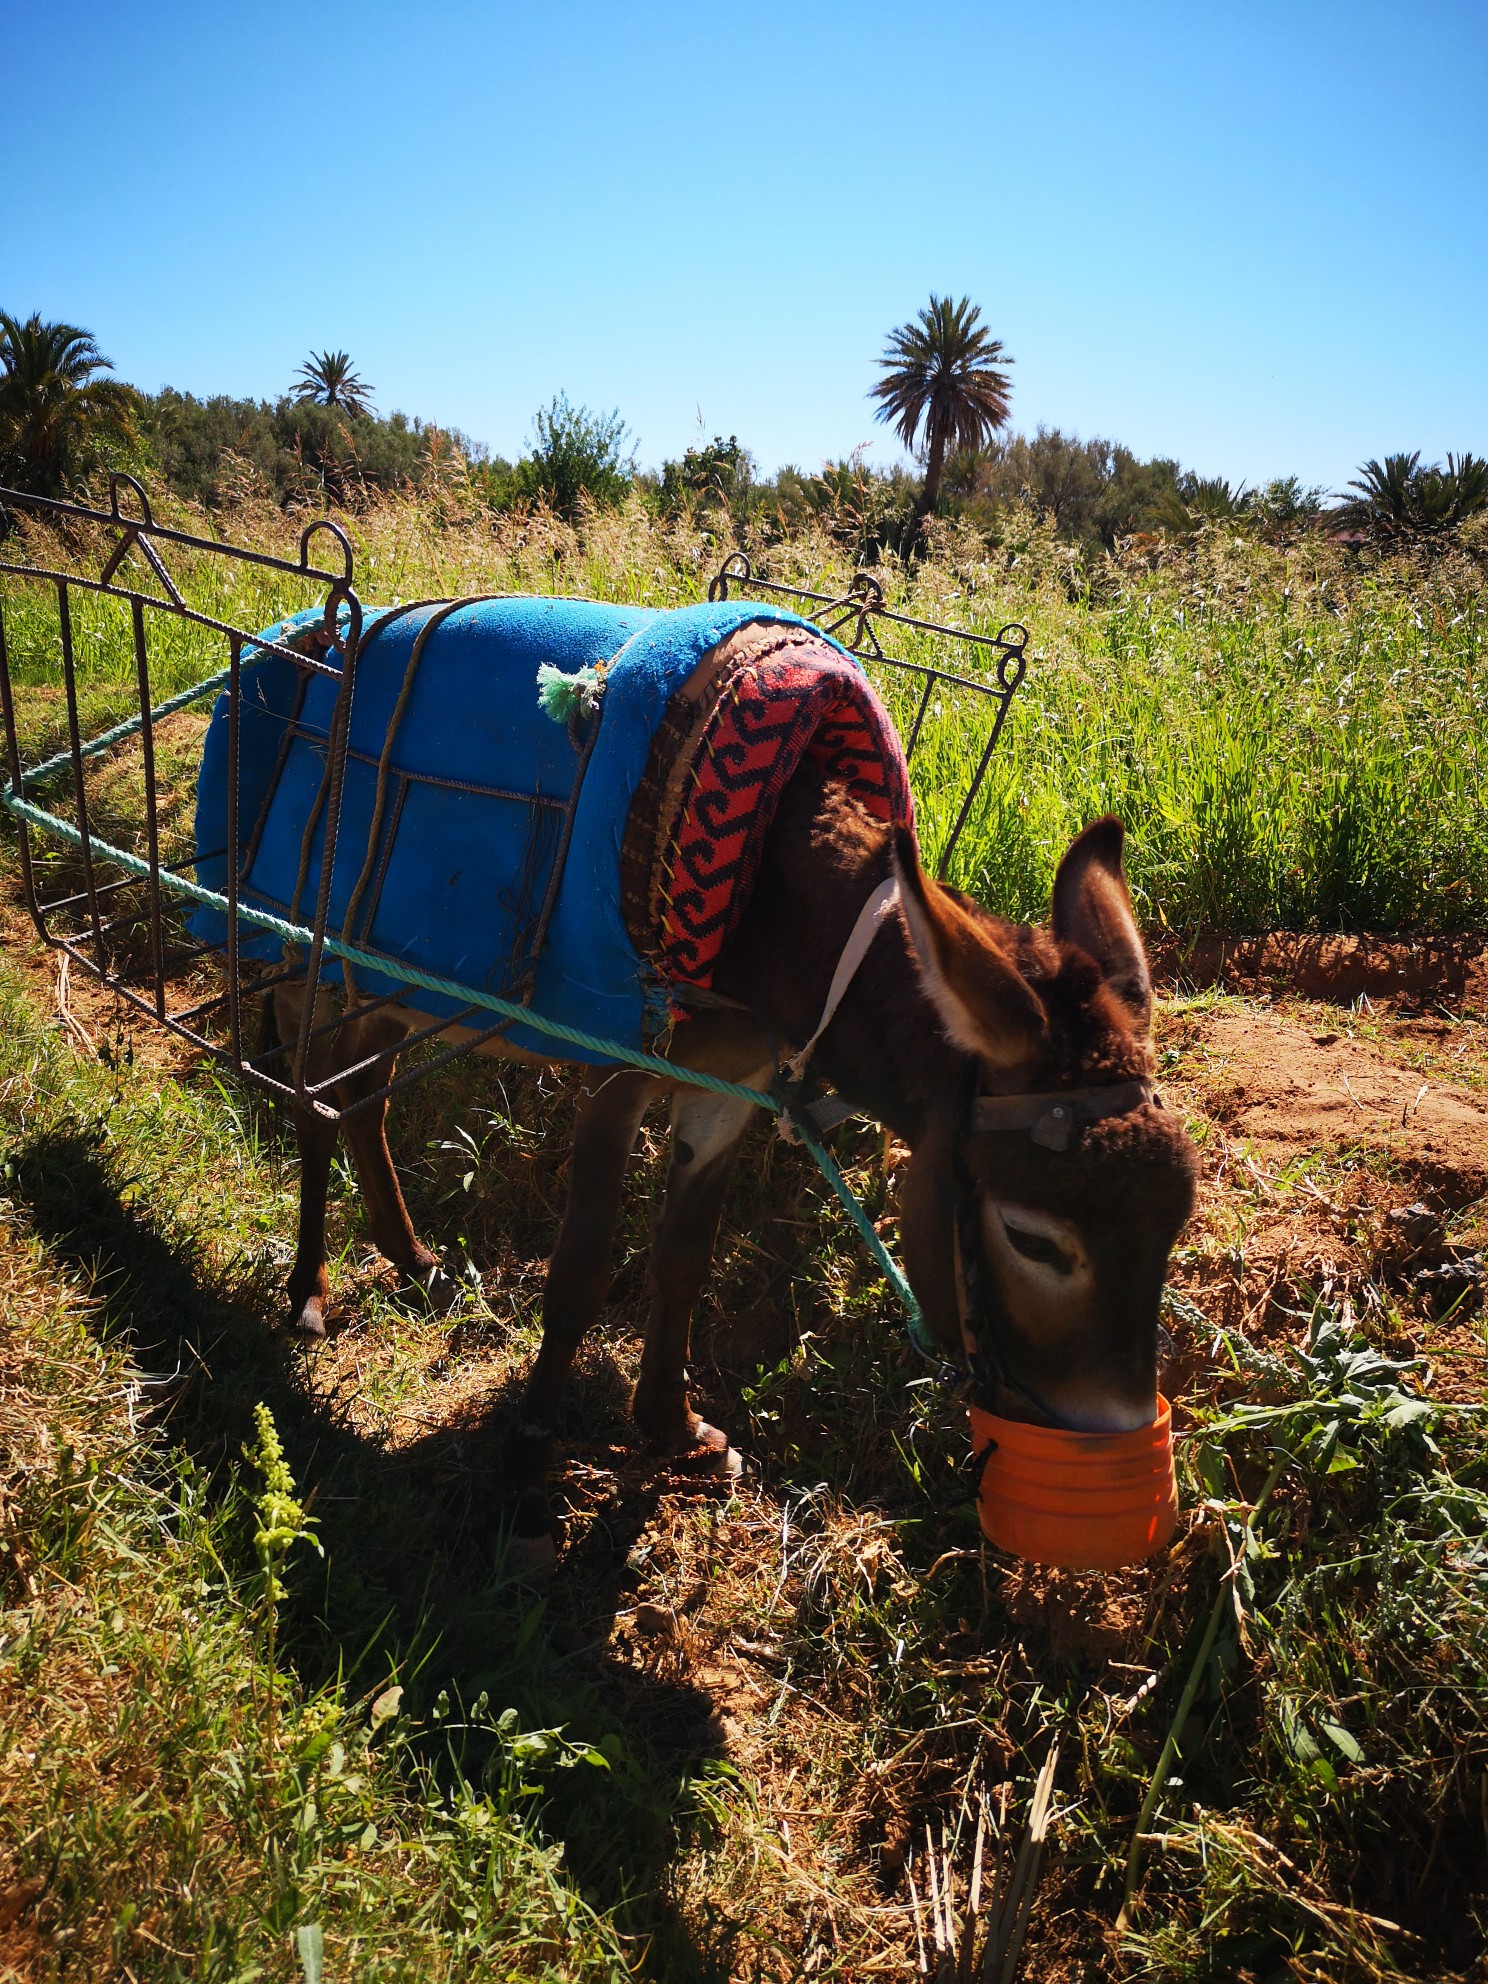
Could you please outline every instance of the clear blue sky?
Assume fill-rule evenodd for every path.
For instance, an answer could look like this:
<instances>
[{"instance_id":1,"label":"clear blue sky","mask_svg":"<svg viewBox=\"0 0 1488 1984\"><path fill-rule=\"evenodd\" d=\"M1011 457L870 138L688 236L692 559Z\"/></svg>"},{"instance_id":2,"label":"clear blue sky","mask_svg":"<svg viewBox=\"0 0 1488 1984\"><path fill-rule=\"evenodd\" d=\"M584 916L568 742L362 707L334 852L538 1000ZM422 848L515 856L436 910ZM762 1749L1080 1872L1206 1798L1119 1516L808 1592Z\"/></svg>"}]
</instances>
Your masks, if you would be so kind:
<instances>
[{"instance_id":1,"label":"clear blue sky","mask_svg":"<svg viewBox=\"0 0 1488 1984\"><path fill-rule=\"evenodd\" d=\"M936 290L970 294L1015 358L1015 425L1056 424L1250 482L1286 471L1337 488L1364 457L1400 448L1488 450L1488 0L1066 0L594 5L238 0L233 6L0 0L0 307L79 322L140 386L274 397L312 346L349 348L382 408L437 418L513 455L552 393L623 413L652 465L705 431L736 432L768 469L790 459L809 469L872 439L871 462L897 454L864 397L886 334Z\"/></svg>"}]
</instances>

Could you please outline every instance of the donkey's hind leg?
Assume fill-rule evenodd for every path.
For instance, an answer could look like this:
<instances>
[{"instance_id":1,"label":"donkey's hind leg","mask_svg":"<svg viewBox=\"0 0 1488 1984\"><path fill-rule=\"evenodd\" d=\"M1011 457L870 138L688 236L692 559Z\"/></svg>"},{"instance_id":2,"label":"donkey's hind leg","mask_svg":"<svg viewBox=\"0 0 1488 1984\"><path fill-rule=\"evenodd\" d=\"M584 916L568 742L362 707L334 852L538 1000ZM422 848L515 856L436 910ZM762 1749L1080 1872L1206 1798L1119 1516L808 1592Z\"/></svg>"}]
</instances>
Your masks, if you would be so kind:
<instances>
[{"instance_id":1,"label":"donkey's hind leg","mask_svg":"<svg viewBox=\"0 0 1488 1984\"><path fill-rule=\"evenodd\" d=\"M579 1345L606 1299L611 1279L613 1243L625 1171L645 1110L661 1087L650 1075L624 1071L600 1076L579 1102L573 1137L567 1203L544 1288L542 1344L524 1391L519 1421L506 1442L505 1471L518 1503L513 1525L519 1537L550 1533L543 1493L559 1403Z\"/></svg>"},{"instance_id":2,"label":"donkey's hind leg","mask_svg":"<svg viewBox=\"0 0 1488 1984\"><path fill-rule=\"evenodd\" d=\"M387 1260L436 1299L454 1295L454 1285L441 1269L437 1256L415 1235L386 1140L387 1097L383 1097L345 1116L341 1125L354 1163L374 1243ZM337 1084L337 1101L345 1109L392 1081L396 1068L395 1048L407 1029L390 1015L380 1014L354 1023L355 1033L349 1036L355 1061L379 1055L375 1065Z\"/></svg>"},{"instance_id":3,"label":"donkey's hind leg","mask_svg":"<svg viewBox=\"0 0 1488 1984\"><path fill-rule=\"evenodd\" d=\"M296 1256L288 1283L289 1329L300 1335L317 1339L325 1335L325 1314L329 1299L329 1280L326 1263L325 1220L329 1178L338 1132L336 1123L317 1114L314 1110L296 1103L293 1112L299 1155L299 1212Z\"/></svg>"},{"instance_id":4,"label":"donkey's hind leg","mask_svg":"<svg viewBox=\"0 0 1488 1984\"><path fill-rule=\"evenodd\" d=\"M728 1436L699 1418L688 1401L687 1364L693 1310L714 1251L725 1193L735 1155L753 1114L753 1104L689 1088L675 1094L672 1113L672 1153L663 1207L652 1249L653 1313L645 1341L632 1409L635 1421L653 1447L668 1454L694 1456L704 1466L721 1470L731 1465Z\"/></svg>"}]
</instances>

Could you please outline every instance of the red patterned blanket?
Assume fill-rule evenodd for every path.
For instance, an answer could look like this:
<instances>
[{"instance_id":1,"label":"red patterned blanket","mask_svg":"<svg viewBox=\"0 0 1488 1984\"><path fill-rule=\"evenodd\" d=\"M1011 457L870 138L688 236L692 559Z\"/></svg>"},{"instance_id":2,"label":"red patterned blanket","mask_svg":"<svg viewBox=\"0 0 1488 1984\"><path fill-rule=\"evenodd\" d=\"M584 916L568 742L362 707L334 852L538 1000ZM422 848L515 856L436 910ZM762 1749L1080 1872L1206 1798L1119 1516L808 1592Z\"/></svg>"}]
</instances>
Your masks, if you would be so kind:
<instances>
[{"instance_id":1,"label":"red patterned blanket","mask_svg":"<svg viewBox=\"0 0 1488 1984\"><path fill-rule=\"evenodd\" d=\"M864 674L840 650L808 628L774 624L749 626L720 645L674 698L653 742L648 770L631 809L622 867L622 897L631 938L667 983L707 989L725 941L736 925L754 885L763 845L785 785L804 761L845 785L873 816L887 823L912 825L913 811L905 758L892 722Z\"/></svg>"}]
</instances>

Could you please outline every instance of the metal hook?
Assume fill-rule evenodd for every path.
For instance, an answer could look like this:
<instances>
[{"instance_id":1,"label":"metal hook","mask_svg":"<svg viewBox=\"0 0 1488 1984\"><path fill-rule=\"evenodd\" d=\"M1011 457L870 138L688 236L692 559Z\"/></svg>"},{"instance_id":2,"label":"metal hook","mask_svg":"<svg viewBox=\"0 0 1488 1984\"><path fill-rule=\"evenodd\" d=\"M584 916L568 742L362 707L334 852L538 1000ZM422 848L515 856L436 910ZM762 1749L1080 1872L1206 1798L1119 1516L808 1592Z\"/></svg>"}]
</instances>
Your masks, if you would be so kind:
<instances>
[{"instance_id":1,"label":"metal hook","mask_svg":"<svg viewBox=\"0 0 1488 1984\"><path fill-rule=\"evenodd\" d=\"M1029 630L1019 623L1006 623L995 636L995 643L1001 651L997 665L997 680L1006 698L1010 700L1026 674L1027 662L1025 650L1029 637Z\"/></svg>"},{"instance_id":2,"label":"metal hook","mask_svg":"<svg viewBox=\"0 0 1488 1984\"><path fill-rule=\"evenodd\" d=\"M323 608L321 632L329 651L345 655L349 649L353 654L360 644L362 629L362 611L359 599L348 583L338 580L331 585ZM347 606L348 617L345 632L341 631L338 619L340 606Z\"/></svg>"},{"instance_id":3,"label":"metal hook","mask_svg":"<svg viewBox=\"0 0 1488 1984\"><path fill-rule=\"evenodd\" d=\"M111 471L109 478L109 491L110 511L113 519L126 526L137 525L147 529L154 529L155 525L150 501L144 487L133 475L120 471ZM121 511L119 503L119 491L121 485L127 486L137 498L141 513L138 518L134 518Z\"/></svg>"},{"instance_id":4,"label":"metal hook","mask_svg":"<svg viewBox=\"0 0 1488 1984\"><path fill-rule=\"evenodd\" d=\"M727 557L715 578L709 583L708 602L715 603L729 599L729 582L734 581L746 586L752 578L752 565L746 553L736 551Z\"/></svg>"},{"instance_id":5,"label":"metal hook","mask_svg":"<svg viewBox=\"0 0 1488 1984\"><path fill-rule=\"evenodd\" d=\"M133 476L121 471L112 471L109 478L110 516L121 528L120 540L103 567L99 583L105 587L109 584L132 546L136 546L177 607L184 608L185 602L162 559L148 537L140 534L156 530L148 495L140 482ZM119 505L119 488L121 484L133 490L143 515L135 518L122 511Z\"/></svg>"},{"instance_id":6,"label":"metal hook","mask_svg":"<svg viewBox=\"0 0 1488 1984\"><path fill-rule=\"evenodd\" d=\"M321 518L313 521L302 530L299 545L299 557L300 569L307 572L315 570L309 563L309 543L315 532L326 531L339 545L343 555L343 570L337 583L350 587L354 578L354 554L352 545L344 529L330 518Z\"/></svg>"}]
</instances>

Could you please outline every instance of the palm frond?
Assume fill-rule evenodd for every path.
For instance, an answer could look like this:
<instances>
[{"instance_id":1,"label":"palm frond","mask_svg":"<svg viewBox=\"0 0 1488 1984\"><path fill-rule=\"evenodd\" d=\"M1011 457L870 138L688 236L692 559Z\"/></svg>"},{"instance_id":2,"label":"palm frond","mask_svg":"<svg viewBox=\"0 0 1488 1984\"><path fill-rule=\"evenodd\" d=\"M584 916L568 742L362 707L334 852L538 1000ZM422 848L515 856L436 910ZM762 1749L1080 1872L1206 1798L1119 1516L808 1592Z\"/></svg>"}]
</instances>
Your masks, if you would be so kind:
<instances>
[{"instance_id":1,"label":"palm frond","mask_svg":"<svg viewBox=\"0 0 1488 1984\"><path fill-rule=\"evenodd\" d=\"M134 389L119 381L94 376L113 368L88 331L64 322L45 322L35 312L26 320L0 310L0 470L15 485L45 496L66 493L94 462L102 445L132 440L132 415L139 401Z\"/></svg>"}]
</instances>

